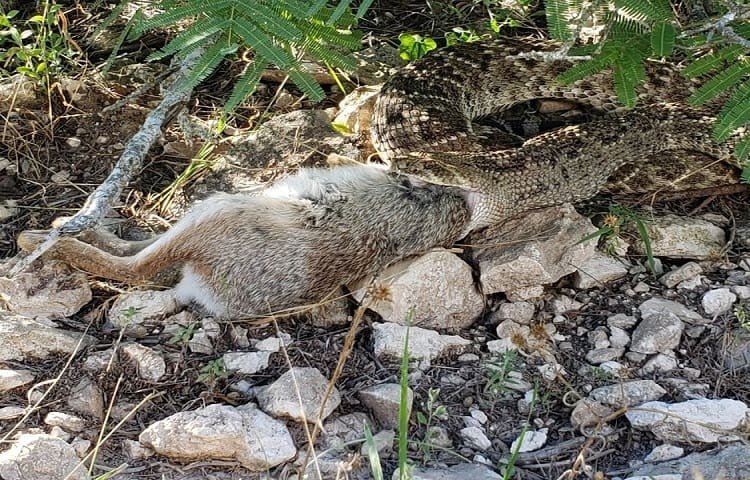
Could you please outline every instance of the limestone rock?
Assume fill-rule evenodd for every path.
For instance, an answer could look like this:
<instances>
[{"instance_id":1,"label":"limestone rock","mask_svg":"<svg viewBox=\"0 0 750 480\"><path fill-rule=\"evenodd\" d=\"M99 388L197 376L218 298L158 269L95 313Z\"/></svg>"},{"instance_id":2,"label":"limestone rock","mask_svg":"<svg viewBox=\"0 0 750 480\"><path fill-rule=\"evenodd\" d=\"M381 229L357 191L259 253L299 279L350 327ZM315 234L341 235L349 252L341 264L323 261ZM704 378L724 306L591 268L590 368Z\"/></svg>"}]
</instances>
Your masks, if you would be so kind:
<instances>
[{"instance_id":1,"label":"limestone rock","mask_svg":"<svg viewBox=\"0 0 750 480\"><path fill-rule=\"evenodd\" d=\"M693 262L688 262L676 269L666 273L660 277L659 281L661 283L669 288L673 288L683 282L691 279L700 275L703 271L702 267L697 263Z\"/></svg>"},{"instance_id":2,"label":"limestone rock","mask_svg":"<svg viewBox=\"0 0 750 480\"><path fill-rule=\"evenodd\" d=\"M711 322L700 315L700 314L677 302L658 297L654 297L644 302L639 306L639 310L643 318L660 313L671 313L675 315L684 322L690 325L699 325Z\"/></svg>"},{"instance_id":3,"label":"limestone rock","mask_svg":"<svg viewBox=\"0 0 750 480\"><path fill-rule=\"evenodd\" d=\"M716 289L710 290L703 295L701 302L703 308L707 315L714 317L730 311L737 298L736 294L732 292L729 288L720 288Z\"/></svg>"},{"instance_id":4,"label":"limestone rock","mask_svg":"<svg viewBox=\"0 0 750 480\"><path fill-rule=\"evenodd\" d=\"M474 288L471 267L454 254L446 250L440 250L431 252L419 257L405 260L388 267L381 273L376 290L389 292L385 298L376 298L369 307L378 313L384 321L402 324L409 322L424 328L441 329L459 329L471 325L482 312L484 305L483 296ZM364 282L350 286L357 300L361 301L368 283Z\"/></svg>"},{"instance_id":5,"label":"limestone rock","mask_svg":"<svg viewBox=\"0 0 750 480\"><path fill-rule=\"evenodd\" d=\"M651 380L634 380L597 388L590 392L589 398L605 405L616 407L633 406L657 399L666 394L666 390Z\"/></svg>"},{"instance_id":6,"label":"limestone rock","mask_svg":"<svg viewBox=\"0 0 750 480\"><path fill-rule=\"evenodd\" d=\"M122 346L122 351L129 359L135 363L140 378L153 382L157 382L166 372L166 364L164 358L152 349L136 343L127 343Z\"/></svg>"},{"instance_id":7,"label":"limestone rock","mask_svg":"<svg viewBox=\"0 0 750 480\"><path fill-rule=\"evenodd\" d=\"M445 468L423 468L417 467L412 470L411 480L464 480L468 479L475 480L501 480L501 476L485 466L477 464L464 463ZM399 480L399 472L397 468L392 477L392 480Z\"/></svg>"},{"instance_id":8,"label":"limestone rock","mask_svg":"<svg viewBox=\"0 0 750 480\"><path fill-rule=\"evenodd\" d=\"M595 426L605 418L614 413L614 409L606 406L601 403L589 398L583 398L576 403L571 415L571 423L573 427L577 429Z\"/></svg>"},{"instance_id":9,"label":"limestone rock","mask_svg":"<svg viewBox=\"0 0 750 480\"><path fill-rule=\"evenodd\" d=\"M491 441L487 437L483 429L475 426L469 426L460 430L460 434L466 445L477 450L482 451L488 450L492 445Z\"/></svg>"},{"instance_id":10,"label":"limestone rock","mask_svg":"<svg viewBox=\"0 0 750 480\"><path fill-rule=\"evenodd\" d=\"M328 384L328 380L316 368L302 367L294 367L286 372L270 385L257 388L257 399L261 409L275 417L286 417L298 421L314 422L318 417ZM337 408L341 401L340 395L337 389L333 388L322 412L320 420L324 420ZM299 397L301 397L302 404L300 405Z\"/></svg>"},{"instance_id":11,"label":"limestone rock","mask_svg":"<svg viewBox=\"0 0 750 480\"><path fill-rule=\"evenodd\" d=\"M525 452L529 452L537 450L543 447L546 443L548 429L544 428L539 430L529 430L524 433L523 438L519 437L512 442L510 450L513 452L517 451L522 453Z\"/></svg>"},{"instance_id":12,"label":"limestone rock","mask_svg":"<svg viewBox=\"0 0 750 480\"><path fill-rule=\"evenodd\" d=\"M271 352L267 351L261 351L257 352L228 352L223 355L223 360L226 370L230 372L236 372L242 374L250 375L255 374L267 368L270 360Z\"/></svg>"},{"instance_id":13,"label":"limestone rock","mask_svg":"<svg viewBox=\"0 0 750 480\"><path fill-rule=\"evenodd\" d=\"M117 328L123 330L129 335L137 337L145 336L156 326L161 326L165 318L176 311L178 306L174 292L170 290L161 291L151 290L129 292L118 296L108 311L108 321Z\"/></svg>"},{"instance_id":14,"label":"limestone rock","mask_svg":"<svg viewBox=\"0 0 750 480\"><path fill-rule=\"evenodd\" d=\"M670 404L654 401L645 403L627 411L626 416L634 428L651 431L659 439L670 442L691 442L714 443L719 441L736 439L735 430L742 425L748 412L748 407L742 402L731 399L699 399Z\"/></svg>"},{"instance_id":15,"label":"limestone rock","mask_svg":"<svg viewBox=\"0 0 750 480\"><path fill-rule=\"evenodd\" d=\"M584 261L578 265L574 278L574 286L579 289L587 289L604 286L608 283L622 278L628 274L628 266L618 259L604 254L597 251L592 257Z\"/></svg>"},{"instance_id":16,"label":"limestone rock","mask_svg":"<svg viewBox=\"0 0 750 480\"><path fill-rule=\"evenodd\" d=\"M8 315L0 312L0 361L22 361L26 359L44 359L54 354L69 355L76 351L77 347L81 349L94 343L94 337L52 327L52 322L44 322L40 320L34 320L22 316Z\"/></svg>"},{"instance_id":17,"label":"limestone rock","mask_svg":"<svg viewBox=\"0 0 750 480\"><path fill-rule=\"evenodd\" d=\"M72 410L85 415L90 415L98 419L102 419L104 415L104 404L103 393L97 384L91 378L84 376L71 390L67 399L67 404Z\"/></svg>"},{"instance_id":18,"label":"limestone rock","mask_svg":"<svg viewBox=\"0 0 750 480\"><path fill-rule=\"evenodd\" d=\"M657 257L680 258L702 260L716 258L720 255L725 245L725 233L721 228L705 220L695 218L681 217L674 215L664 215L666 216L652 218L647 224L653 255ZM645 254L642 242L638 241L633 246L636 252L641 254Z\"/></svg>"},{"instance_id":19,"label":"limestone rock","mask_svg":"<svg viewBox=\"0 0 750 480\"><path fill-rule=\"evenodd\" d=\"M22 370L0 369L0 394L8 391L28 384L34 381L34 374L28 370Z\"/></svg>"},{"instance_id":20,"label":"limestone rock","mask_svg":"<svg viewBox=\"0 0 750 480\"><path fill-rule=\"evenodd\" d=\"M84 430L86 424L83 418L62 412L52 411L45 416L44 421L47 425L60 427L72 432L80 432Z\"/></svg>"},{"instance_id":21,"label":"limestone rock","mask_svg":"<svg viewBox=\"0 0 750 480\"><path fill-rule=\"evenodd\" d=\"M373 416L379 423L381 427L388 429L394 429L398 428L399 422L399 413L401 393L399 384L393 383L385 383L369 387L359 392L359 397L363 404L372 412ZM408 388L407 395L407 416L410 417L414 396L412 390Z\"/></svg>"},{"instance_id":22,"label":"limestone rock","mask_svg":"<svg viewBox=\"0 0 750 480\"><path fill-rule=\"evenodd\" d=\"M409 335L408 350L410 359L423 360L429 361L450 353L460 353L473 343L459 336L441 335L434 331L416 327L408 327L392 323L378 323L373 325L374 349L375 355L379 357L387 357L398 359L402 358L407 329Z\"/></svg>"},{"instance_id":23,"label":"limestone rock","mask_svg":"<svg viewBox=\"0 0 750 480\"><path fill-rule=\"evenodd\" d=\"M244 467L253 471L264 471L293 458L296 452L291 436L283 423L268 416L251 404L235 408L227 405L214 404L194 411L180 412L153 424L140 434L139 441L159 454L176 461L187 462L207 459L237 461Z\"/></svg>"},{"instance_id":24,"label":"limestone rock","mask_svg":"<svg viewBox=\"0 0 750 480\"><path fill-rule=\"evenodd\" d=\"M667 312L645 316L633 332L630 350L636 352L646 354L652 354L672 350L678 347L680 342L682 333L684 329L684 324L675 314Z\"/></svg>"},{"instance_id":25,"label":"limestone rock","mask_svg":"<svg viewBox=\"0 0 750 480\"><path fill-rule=\"evenodd\" d=\"M6 303L9 310L16 314L32 318L53 318L68 317L76 313L93 298L86 275L72 270L62 262L54 261L45 261L40 268L30 271L22 272L16 275L12 279L0 276L0 300Z\"/></svg>"},{"instance_id":26,"label":"limestone rock","mask_svg":"<svg viewBox=\"0 0 750 480\"><path fill-rule=\"evenodd\" d=\"M671 460L681 457L684 453L684 449L670 444L663 444L655 447L644 459L647 462L659 462Z\"/></svg>"},{"instance_id":27,"label":"limestone rock","mask_svg":"<svg viewBox=\"0 0 750 480\"><path fill-rule=\"evenodd\" d=\"M532 303L524 301L519 301L517 302L510 302L501 304L494 316L500 320L511 320L519 324L527 325L533 320L535 312L535 307Z\"/></svg>"},{"instance_id":28,"label":"limestone rock","mask_svg":"<svg viewBox=\"0 0 750 480\"><path fill-rule=\"evenodd\" d=\"M58 480L62 479L77 480L86 480L90 478L84 465L79 464L79 459L73 448L63 440L46 434L22 434L6 452L0 453L0 477L4 480Z\"/></svg>"},{"instance_id":29,"label":"limestone rock","mask_svg":"<svg viewBox=\"0 0 750 480\"><path fill-rule=\"evenodd\" d=\"M532 211L515 218L472 239L473 244L484 245L498 245L502 247L478 249L474 255L481 273L480 280L485 294L511 291L553 283L565 276L574 272L576 268L594 255L596 241L592 240L581 242L584 237L595 230L589 219L581 216L569 205ZM518 242L519 238L532 240Z\"/></svg>"},{"instance_id":30,"label":"limestone rock","mask_svg":"<svg viewBox=\"0 0 750 480\"><path fill-rule=\"evenodd\" d=\"M750 480L750 446L740 443L736 443L717 449L691 454L676 460L655 464L647 464L637 469L633 474L638 478L658 478L663 475L676 475L677 480L707 480L712 479Z\"/></svg>"}]
</instances>

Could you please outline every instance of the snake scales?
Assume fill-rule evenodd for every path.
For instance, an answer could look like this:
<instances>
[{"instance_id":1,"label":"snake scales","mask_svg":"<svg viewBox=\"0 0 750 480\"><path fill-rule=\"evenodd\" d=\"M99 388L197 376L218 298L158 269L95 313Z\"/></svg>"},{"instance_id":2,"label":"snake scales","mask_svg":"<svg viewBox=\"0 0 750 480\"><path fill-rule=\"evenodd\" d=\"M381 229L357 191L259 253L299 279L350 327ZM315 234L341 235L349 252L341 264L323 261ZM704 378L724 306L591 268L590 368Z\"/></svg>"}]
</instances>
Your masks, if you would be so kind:
<instances>
[{"instance_id":1,"label":"snake scales","mask_svg":"<svg viewBox=\"0 0 750 480\"><path fill-rule=\"evenodd\" d=\"M745 132L738 132L725 144L718 144L711 139L712 124L719 109L715 102L697 109L688 106L686 100L700 82L684 78L674 64L648 62L646 81L637 88L638 107L627 111L618 101L609 72L598 73L567 86L554 80L573 64L568 60L544 61L523 55L532 51L552 51L558 46L541 40L505 38L488 42L455 45L431 54L405 67L385 84L375 106L371 129L373 144L397 171L433 183L460 187L469 192L472 215L470 230L492 224L527 210L586 199L603 190L624 190L630 193L661 190L701 189L736 183L739 164L732 156L732 146ZM514 148L508 148L507 135L474 126L473 120L508 109L520 103L540 99L568 100L604 114L592 122L561 128L534 137Z\"/></svg>"}]
</instances>

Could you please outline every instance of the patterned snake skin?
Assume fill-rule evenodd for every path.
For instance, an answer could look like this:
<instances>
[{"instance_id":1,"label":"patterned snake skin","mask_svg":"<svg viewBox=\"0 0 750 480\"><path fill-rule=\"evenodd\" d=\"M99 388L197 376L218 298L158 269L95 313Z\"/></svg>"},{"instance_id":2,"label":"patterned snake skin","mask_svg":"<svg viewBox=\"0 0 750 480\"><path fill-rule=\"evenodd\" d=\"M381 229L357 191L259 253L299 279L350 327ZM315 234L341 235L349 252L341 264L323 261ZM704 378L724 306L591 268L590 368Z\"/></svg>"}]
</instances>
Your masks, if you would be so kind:
<instances>
[{"instance_id":1,"label":"patterned snake skin","mask_svg":"<svg viewBox=\"0 0 750 480\"><path fill-rule=\"evenodd\" d=\"M461 44L438 51L404 68L385 84L375 107L371 131L374 146L395 170L418 180L460 187L469 193L473 230L528 210L588 198L605 189L639 191L698 189L736 183L739 164L731 155L735 142L745 134L739 131L725 144L718 144L711 139L712 123L718 110L716 103L697 109L688 107L686 100L700 82L685 79L674 65L651 62L647 65L647 81L638 88L638 107L627 111L618 102L609 71L565 86L554 79L573 64L568 61L544 61L518 55L529 52L554 50L558 47L550 42L526 39L504 39L483 43ZM603 114L589 123L565 127L535 136L516 148L508 148L508 134L473 125L472 121L535 99L559 99L573 102Z\"/></svg>"}]
</instances>

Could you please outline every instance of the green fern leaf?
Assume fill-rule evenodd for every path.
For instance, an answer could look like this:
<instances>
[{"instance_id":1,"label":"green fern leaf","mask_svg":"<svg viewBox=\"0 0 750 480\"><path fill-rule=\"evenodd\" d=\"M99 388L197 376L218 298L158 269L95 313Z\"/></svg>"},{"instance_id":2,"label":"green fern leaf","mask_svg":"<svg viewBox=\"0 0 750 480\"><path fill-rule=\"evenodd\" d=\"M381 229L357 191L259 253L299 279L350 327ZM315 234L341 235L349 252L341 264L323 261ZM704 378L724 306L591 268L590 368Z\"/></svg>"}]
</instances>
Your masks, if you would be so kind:
<instances>
[{"instance_id":1,"label":"green fern leaf","mask_svg":"<svg viewBox=\"0 0 750 480\"><path fill-rule=\"evenodd\" d=\"M734 152L737 159L741 162L745 164L744 171L749 171L750 164L748 164L748 159L750 159L750 137L746 137L741 140L736 144Z\"/></svg>"},{"instance_id":2,"label":"green fern leaf","mask_svg":"<svg viewBox=\"0 0 750 480\"><path fill-rule=\"evenodd\" d=\"M306 16L311 17L317 14L321 9L325 8L327 4L327 0L318 0L310 6L307 11Z\"/></svg>"},{"instance_id":3,"label":"green fern leaf","mask_svg":"<svg viewBox=\"0 0 750 480\"><path fill-rule=\"evenodd\" d=\"M602 53L589 60L576 64L558 76L558 81L565 84L570 84L599 72L611 66L617 57L617 52L613 49L602 50Z\"/></svg>"},{"instance_id":4,"label":"green fern leaf","mask_svg":"<svg viewBox=\"0 0 750 480\"><path fill-rule=\"evenodd\" d=\"M258 28L247 23L234 21L232 23L234 31L244 40L244 42L255 50L257 54L273 63L281 69L289 68L295 61L288 52L276 46L268 36Z\"/></svg>"},{"instance_id":5,"label":"green fern leaf","mask_svg":"<svg viewBox=\"0 0 750 480\"><path fill-rule=\"evenodd\" d=\"M278 12L290 15L295 18L308 18L308 6L303 2L295 0L277 0L270 2L269 8Z\"/></svg>"},{"instance_id":6,"label":"green fern leaf","mask_svg":"<svg viewBox=\"0 0 750 480\"><path fill-rule=\"evenodd\" d=\"M209 48L205 52L190 72L189 76L177 87L181 91L186 91L191 90L206 79L217 67L226 56L235 53L238 47L236 44L228 44L221 42L216 42Z\"/></svg>"},{"instance_id":7,"label":"green fern leaf","mask_svg":"<svg viewBox=\"0 0 750 480\"><path fill-rule=\"evenodd\" d=\"M568 41L572 39L573 33L570 28L568 16L571 9L574 8L572 0L547 0L545 3L545 12L549 34L553 39L561 41Z\"/></svg>"},{"instance_id":8,"label":"green fern leaf","mask_svg":"<svg viewBox=\"0 0 750 480\"><path fill-rule=\"evenodd\" d=\"M289 76L297 87L313 101L317 102L325 98L325 93L319 84L306 72L297 66L295 65L287 70Z\"/></svg>"},{"instance_id":9,"label":"green fern leaf","mask_svg":"<svg viewBox=\"0 0 750 480\"><path fill-rule=\"evenodd\" d=\"M169 56L179 51L186 54L193 49L203 45L206 41L210 41L215 34L225 29L229 24L229 20L216 17L202 19L196 22L173 39L160 50L153 53L147 57L147 61L159 60Z\"/></svg>"},{"instance_id":10,"label":"green fern leaf","mask_svg":"<svg viewBox=\"0 0 750 480\"><path fill-rule=\"evenodd\" d=\"M355 15L357 19L359 19L363 18L365 14L370 7L374 1L375 0L363 0L360 4Z\"/></svg>"},{"instance_id":11,"label":"green fern leaf","mask_svg":"<svg viewBox=\"0 0 750 480\"><path fill-rule=\"evenodd\" d=\"M312 56L333 67L348 71L354 70L357 66L357 62L349 56L344 55L327 45L324 45L316 41L311 40L303 44L302 48Z\"/></svg>"},{"instance_id":12,"label":"green fern leaf","mask_svg":"<svg viewBox=\"0 0 750 480\"><path fill-rule=\"evenodd\" d=\"M268 67L268 63L256 60L247 66L244 73L238 79L234 86L233 91L225 103L224 110L227 113L231 113L248 97L255 91L261 78L263 71Z\"/></svg>"},{"instance_id":13,"label":"green fern leaf","mask_svg":"<svg viewBox=\"0 0 750 480\"><path fill-rule=\"evenodd\" d=\"M666 22L673 19L671 7L667 0L615 0L615 14L620 20L624 22L628 21L647 26L657 22Z\"/></svg>"},{"instance_id":14,"label":"green fern leaf","mask_svg":"<svg viewBox=\"0 0 750 480\"><path fill-rule=\"evenodd\" d=\"M709 80L704 84L694 93L688 98L688 102L694 105L700 105L718 96L732 87L737 83L742 80L744 76L750 73L750 68L743 62L739 62L730 66Z\"/></svg>"},{"instance_id":15,"label":"green fern leaf","mask_svg":"<svg viewBox=\"0 0 750 480\"><path fill-rule=\"evenodd\" d=\"M654 55L661 57L668 57L672 52L675 44L676 32L674 26L670 23L663 22L656 25L656 26L651 33L651 47Z\"/></svg>"},{"instance_id":16,"label":"green fern leaf","mask_svg":"<svg viewBox=\"0 0 750 480\"><path fill-rule=\"evenodd\" d=\"M343 15L349 11L349 6L352 0L339 0L338 4L331 15L328 19L327 24L331 25L335 25Z\"/></svg>"},{"instance_id":17,"label":"green fern leaf","mask_svg":"<svg viewBox=\"0 0 750 480\"><path fill-rule=\"evenodd\" d=\"M750 119L750 81L746 81L735 90L730 98L725 104L719 113L718 118L713 131L713 136L717 142L721 142L727 139L736 129L745 125Z\"/></svg>"},{"instance_id":18,"label":"green fern leaf","mask_svg":"<svg viewBox=\"0 0 750 480\"><path fill-rule=\"evenodd\" d=\"M302 31L298 28L289 20L281 16L276 12L255 1L249 0L235 0L237 3L238 10L248 12L241 17L259 26L267 32L287 42L296 42L301 40L303 36Z\"/></svg>"},{"instance_id":19,"label":"green fern leaf","mask_svg":"<svg viewBox=\"0 0 750 480\"><path fill-rule=\"evenodd\" d=\"M705 56L693 62L683 70L683 74L689 78L694 78L708 73L725 65L725 63L734 61L740 55L744 53L744 47L735 44L726 47Z\"/></svg>"},{"instance_id":20,"label":"green fern leaf","mask_svg":"<svg viewBox=\"0 0 750 480\"><path fill-rule=\"evenodd\" d=\"M193 0L183 6L172 8L149 19L144 20L137 25L137 32L142 33L156 28L173 26L176 22L181 21L187 18L202 16L217 17L227 17L221 13L223 9L230 7L234 4L235 0Z\"/></svg>"},{"instance_id":21,"label":"green fern leaf","mask_svg":"<svg viewBox=\"0 0 750 480\"><path fill-rule=\"evenodd\" d=\"M620 100L626 107L630 108L634 107L637 101L637 96L636 87L645 77L645 69L643 65L643 58L632 50L617 59L614 65L614 80L615 90Z\"/></svg>"}]
</instances>

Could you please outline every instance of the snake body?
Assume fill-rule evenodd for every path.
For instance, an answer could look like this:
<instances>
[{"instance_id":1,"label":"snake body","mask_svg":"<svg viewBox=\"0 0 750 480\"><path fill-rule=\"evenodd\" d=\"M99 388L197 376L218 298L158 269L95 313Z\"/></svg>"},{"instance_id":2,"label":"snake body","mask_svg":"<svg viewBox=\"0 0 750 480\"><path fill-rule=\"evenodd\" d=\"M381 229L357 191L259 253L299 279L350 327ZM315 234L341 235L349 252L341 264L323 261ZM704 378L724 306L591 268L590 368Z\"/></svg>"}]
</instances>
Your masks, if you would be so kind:
<instances>
[{"instance_id":1,"label":"snake body","mask_svg":"<svg viewBox=\"0 0 750 480\"><path fill-rule=\"evenodd\" d=\"M371 129L373 144L395 171L430 183L460 187L468 193L472 212L471 230L490 225L527 210L585 199L613 185L639 190L704 188L736 181L735 171L739 164L732 155L733 146L744 133L738 131L729 141L719 145L710 134L719 107L714 103L698 108L688 106L687 99L700 82L685 78L673 64L647 62L647 80L637 87L637 107L628 111L617 99L610 72L600 72L568 85L556 81L556 77L574 64L566 60L541 61L528 53L556 50L557 45L546 41L504 38L487 42L460 44L435 52L405 67L385 84L375 106ZM507 134L475 126L474 121L522 103L542 99L569 101L603 114L593 121L546 132L510 148Z\"/></svg>"}]
</instances>

